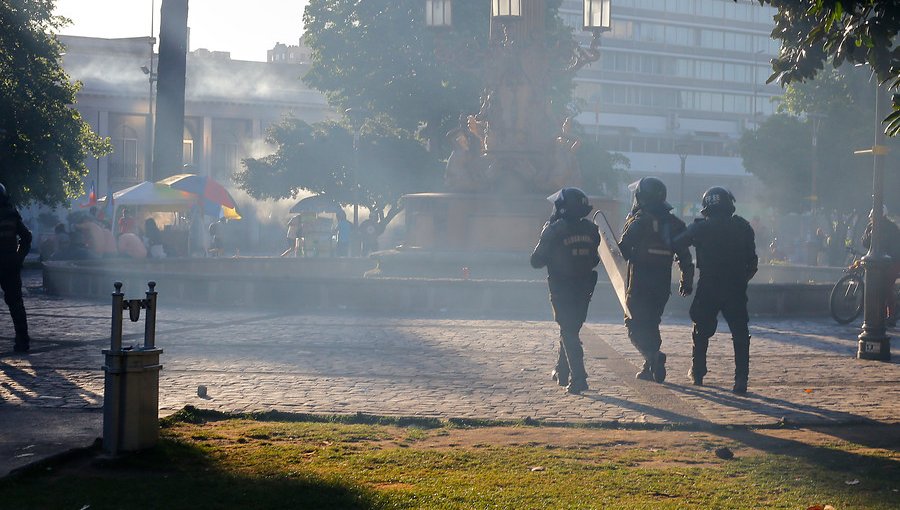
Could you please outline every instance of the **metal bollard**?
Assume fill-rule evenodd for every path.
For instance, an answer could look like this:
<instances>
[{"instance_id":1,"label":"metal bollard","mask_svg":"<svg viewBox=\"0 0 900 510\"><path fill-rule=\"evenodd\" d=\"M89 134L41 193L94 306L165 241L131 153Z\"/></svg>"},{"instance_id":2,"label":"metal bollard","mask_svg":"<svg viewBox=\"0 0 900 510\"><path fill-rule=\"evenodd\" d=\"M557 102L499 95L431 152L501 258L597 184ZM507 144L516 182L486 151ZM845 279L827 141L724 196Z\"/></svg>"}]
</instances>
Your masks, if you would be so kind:
<instances>
[{"instance_id":1,"label":"metal bollard","mask_svg":"<svg viewBox=\"0 0 900 510\"><path fill-rule=\"evenodd\" d=\"M105 372L103 442L104 451L114 456L122 452L139 450L155 446L158 440L158 393L161 349L155 347L155 336L157 295L154 282L149 282L145 299L124 299L121 282L114 282L115 291L112 295L112 308L110 350L102 350L106 363L102 368ZM123 314L127 312L132 322L139 321L141 309L146 310L143 346L136 348L131 346L123 347L122 331L123 327Z\"/></svg>"}]
</instances>

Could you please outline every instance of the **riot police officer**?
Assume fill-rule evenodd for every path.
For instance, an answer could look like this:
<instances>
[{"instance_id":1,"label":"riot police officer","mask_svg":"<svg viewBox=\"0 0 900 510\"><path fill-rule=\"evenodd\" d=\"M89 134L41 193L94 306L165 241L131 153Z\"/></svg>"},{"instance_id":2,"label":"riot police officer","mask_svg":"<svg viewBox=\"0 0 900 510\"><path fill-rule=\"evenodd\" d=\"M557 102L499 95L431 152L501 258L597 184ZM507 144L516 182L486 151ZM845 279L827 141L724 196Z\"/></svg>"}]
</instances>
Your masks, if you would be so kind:
<instances>
[{"instance_id":1,"label":"riot police officer","mask_svg":"<svg viewBox=\"0 0 900 510\"><path fill-rule=\"evenodd\" d=\"M586 218L592 209L586 196L579 188L564 188L547 198L554 204L554 211L550 219L544 226L538 243L531 256L530 262L533 268L547 267L551 303L555 319L561 329L557 364L552 373L552 378L569 393L576 394L588 389L586 373L583 360L583 348L578 334L586 318L589 303L597 281L597 273L594 269L599 262L598 249L600 238L598 227Z\"/></svg>"},{"instance_id":2,"label":"riot police officer","mask_svg":"<svg viewBox=\"0 0 900 510\"><path fill-rule=\"evenodd\" d=\"M662 341L659 329L662 314L671 292L673 258L677 259L682 276L680 292L684 296L691 293L694 267L689 249L673 250L671 241L686 230L685 223L671 213L672 207L666 201L666 188L663 182L653 177L645 177L630 186L634 192L633 208L626 220L619 246L624 258L628 261L626 287L626 304L628 311L625 322L630 340L645 359L642 368L635 378L663 383L666 376L666 354L660 351Z\"/></svg>"},{"instance_id":3,"label":"riot police officer","mask_svg":"<svg viewBox=\"0 0 900 510\"><path fill-rule=\"evenodd\" d=\"M4 294L4 298L12 317L15 333L14 351L23 353L28 351L30 347L26 314L22 297L22 291L21 270L23 261L31 246L32 237L31 233L25 226L18 212L10 202L5 186L0 183L0 287Z\"/></svg>"},{"instance_id":4,"label":"riot police officer","mask_svg":"<svg viewBox=\"0 0 900 510\"><path fill-rule=\"evenodd\" d=\"M753 229L745 219L735 214L734 196L726 189L721 187L712 187L703 194L701 215L705 218L695 220L682 235L675 238L674 243L676 248L696 247L699 274L697 291L690 309L690 316L693 322L692 341L692 363L688 376L695 385L702 385L707 371L706 356L709 340L716 331L718 312L722 313L731 331L735 361L734 385L733 391L738 394L746 393L749 370L749 353L750 337L748 328L747 293L748 282L757 271L758 265Z\"/></svg>"}]
</instances>

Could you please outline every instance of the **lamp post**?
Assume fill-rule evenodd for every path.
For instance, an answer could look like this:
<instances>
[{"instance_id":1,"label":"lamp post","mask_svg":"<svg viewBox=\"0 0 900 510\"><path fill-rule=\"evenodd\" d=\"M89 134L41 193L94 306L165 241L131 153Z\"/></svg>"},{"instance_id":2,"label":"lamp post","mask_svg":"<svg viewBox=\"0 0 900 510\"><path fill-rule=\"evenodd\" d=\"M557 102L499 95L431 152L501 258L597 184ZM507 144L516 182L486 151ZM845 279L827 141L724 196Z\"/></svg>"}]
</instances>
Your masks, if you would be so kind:
<instances>
[{"instance_id":1,"label":"lamp post","mask_svg":"<svg viewBox=\"0 0 900 510\"><path fill-rule=\"evenodd\" d=\"M817 227L816 217L817 217L818 198L817 193L818 155L818 132L820 127L821 121L826 115L818 113L808 113L807 116L810 120L811 124L812 132L811 144L812 148L810 190L811 188L810 203L811 227L813 235Z\"/></svg>"},{"instance_id":2,"label":"lamp post","mask_svg":"<svg viewBox=\"0 0 900 510\"><path fill-rule=\"evenodd\" d=\"M491 190L514 193L545 191L541 186L548 186L548 173L554 172L552 157L555 141L562 128L560 119L556 119L550 99L555 60L559 55L559 47L549 43L546 16L546 0L490 0L490 31L488 48L476 60L484 78L484 90L479 113L469 116L468 130L479 139L480 149L464 165L465 169L453 168L454 172L465 174L464 178L447 182L450 191ZM573 72L583 66L598 59L600 34L610 28L610 0L583 0L583 29L594 33L589 49L576 45L569 62L558 66L560 71ZM452 27L452 0L424 0L426 26L444 30Z\"/></svg>"},{"instance_id":3,"label":"lamp post","mask_svg":"<svg viewBox=\"0 0 900 510\"><path fill-rule=\"evenodd\" d=\"M154 136L154 92L153 88L154 84L157 80L157 73L153 71L153 63L154 59L153 50L156 41L154 37L149 37L151 49L150 52L151 56L149 69L147 66L141 66L141 71L148 77L149 87L148 110L148 120L149 132L148 139L149 161L149 168L152 169Z\"/></svg>"},{"instance_id":4,"label":"lamp post","mask_svg":"<svg viewBox=\"0 0 900 510\"><path fill-rule=\"evenodd\" d=\"M857 358L861 359L890 361L890 340L886 333L885 320L886 292L892 291L885 284L890 258L882 251L883 213L884 158L887 153L887 148L884 144L884 132L880 121L884 116L884 100L880 87L876 81L875 100L875 143L871 149L855 151L855 154L872 154L874 163L873 176L872 228L870 246L868 252L861 260L865 270L864 317L862 332L858 337L858 347Z\"/></svg>"},{"instance_id":5,"label":"lamp post","mask_svg":"<svg viewBox=\"0 0 900 510\"><path fill-rule=\"evenodd\" d=\"M675 148L680 159L680 193L679 212L678 217L682 219L684 215L685 199L685 185L686 163L689 146L685 141L676 145Z\"/></svg>"}]
</instances>

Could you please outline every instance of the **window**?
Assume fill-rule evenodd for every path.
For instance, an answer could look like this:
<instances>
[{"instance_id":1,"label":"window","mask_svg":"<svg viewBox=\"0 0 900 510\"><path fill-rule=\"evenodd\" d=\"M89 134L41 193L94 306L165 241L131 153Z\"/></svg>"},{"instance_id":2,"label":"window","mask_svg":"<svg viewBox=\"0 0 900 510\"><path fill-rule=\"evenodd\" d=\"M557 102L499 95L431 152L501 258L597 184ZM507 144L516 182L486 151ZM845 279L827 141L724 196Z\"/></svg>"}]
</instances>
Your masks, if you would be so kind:
<instances>
[{"instance_id":1,"label":"window","mask_svg":"<svg viewBox=\"0 0 900 510\"><path fill-rule=\"evenodd\" d=\"M109 162L109 169L110 177L117 179L131 180L135 180L141 177L141 170L142 166L139 160L138 144L136 131L129 126L125 125L114 131L120 137L112 139L113 147L113 152L110 157Z\"/></svg>"},{"instance_id":2,"label":"window","mask_svg":"<svg viewBox=\"0 0 900 510\"><path fill-rule=\"evenodd\" d=\"M183 139L183 165L194 165L194 144L193 140L187 139Z\"/></svg>"},{"instance_id":3,"label":"window","mask_svg":"<svg viewBox=\"0 0 900 510\"><path fill-rule=\"evenodd\" d=\"M110 173L112 177L127 179L135 179L138 177L137 144L137 140L132 138L121 138L114 141L114 152L110 167Z\"/></svg>"},{"instance_id":4,"label":"window","mask_svg":"<svg viewBox=\"0 0 900 510\"><path fill-rule=\"evenodd\" d=\"M236 144L230 143L218 143L213 145L213 173L216 178L222 181L226 180L230 180L231 176L237 169L237 148Z\"/></svg>"}]
</instances>

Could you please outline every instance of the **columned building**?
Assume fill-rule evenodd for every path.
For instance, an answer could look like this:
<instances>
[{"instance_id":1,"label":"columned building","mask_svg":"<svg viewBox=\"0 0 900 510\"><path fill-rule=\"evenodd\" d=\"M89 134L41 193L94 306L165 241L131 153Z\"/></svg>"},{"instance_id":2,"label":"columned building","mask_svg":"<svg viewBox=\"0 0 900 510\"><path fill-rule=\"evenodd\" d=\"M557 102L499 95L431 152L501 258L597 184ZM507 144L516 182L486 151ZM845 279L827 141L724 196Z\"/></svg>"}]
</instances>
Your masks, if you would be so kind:
<instances>
[{"instance_id":1,"label":"columned building","mask_svg":"<svg viewBox=\"0 0 900 510\"><path fill-rule=\"evenodd\" d=\"M241 158L265 156L275 150L264 141L267 128L289 113L310 123L335 117L322 94L306 87L300 79L308 68L308 64L279 65L272 63L231 60L229 53L198 49L188 54L185 99L185 116L182 160L192 173L211 176L227 184L232 173L239 169ZM151 48L148 38L106 39L68 36L58 36L66 48L63 64L70 77L83 83L76 107L99 135L110 137L114 151L107 156L89 161L91 171L86 188L93 184L100 196L149 179L152 153L152 118L149 113L155 101L155 69L151 70Z\"/></svg>"},{"instance_id":2,"label":"columned building","mask_svg":"<svg viewBox=\"0 0 900 510\"><path fill-rule=\"evenodd\" d=\"M668 185L670 202L676 206L681 192L680 151L685 157L685 214L695 214L700 194L709 186L717 184L728 186L739 196L746 197L754 193L755 180L743 170L737 142L744 131L755 128L762 118L774 112L773 99L782 93L780 86L764 84L771 73L769 61L778 54L779 42L770 38L775 9L743 0L612 0L612 30L603 34L600 60L582 69L576 76L575 101L581 112L577 119L607 150L624 153L631 161L631 173L634 178L650 175L658 176ZM587 46L589 35L582 32L582 1L564 0L561 12L563 20Z\"/></svg>"}]
</instances>

